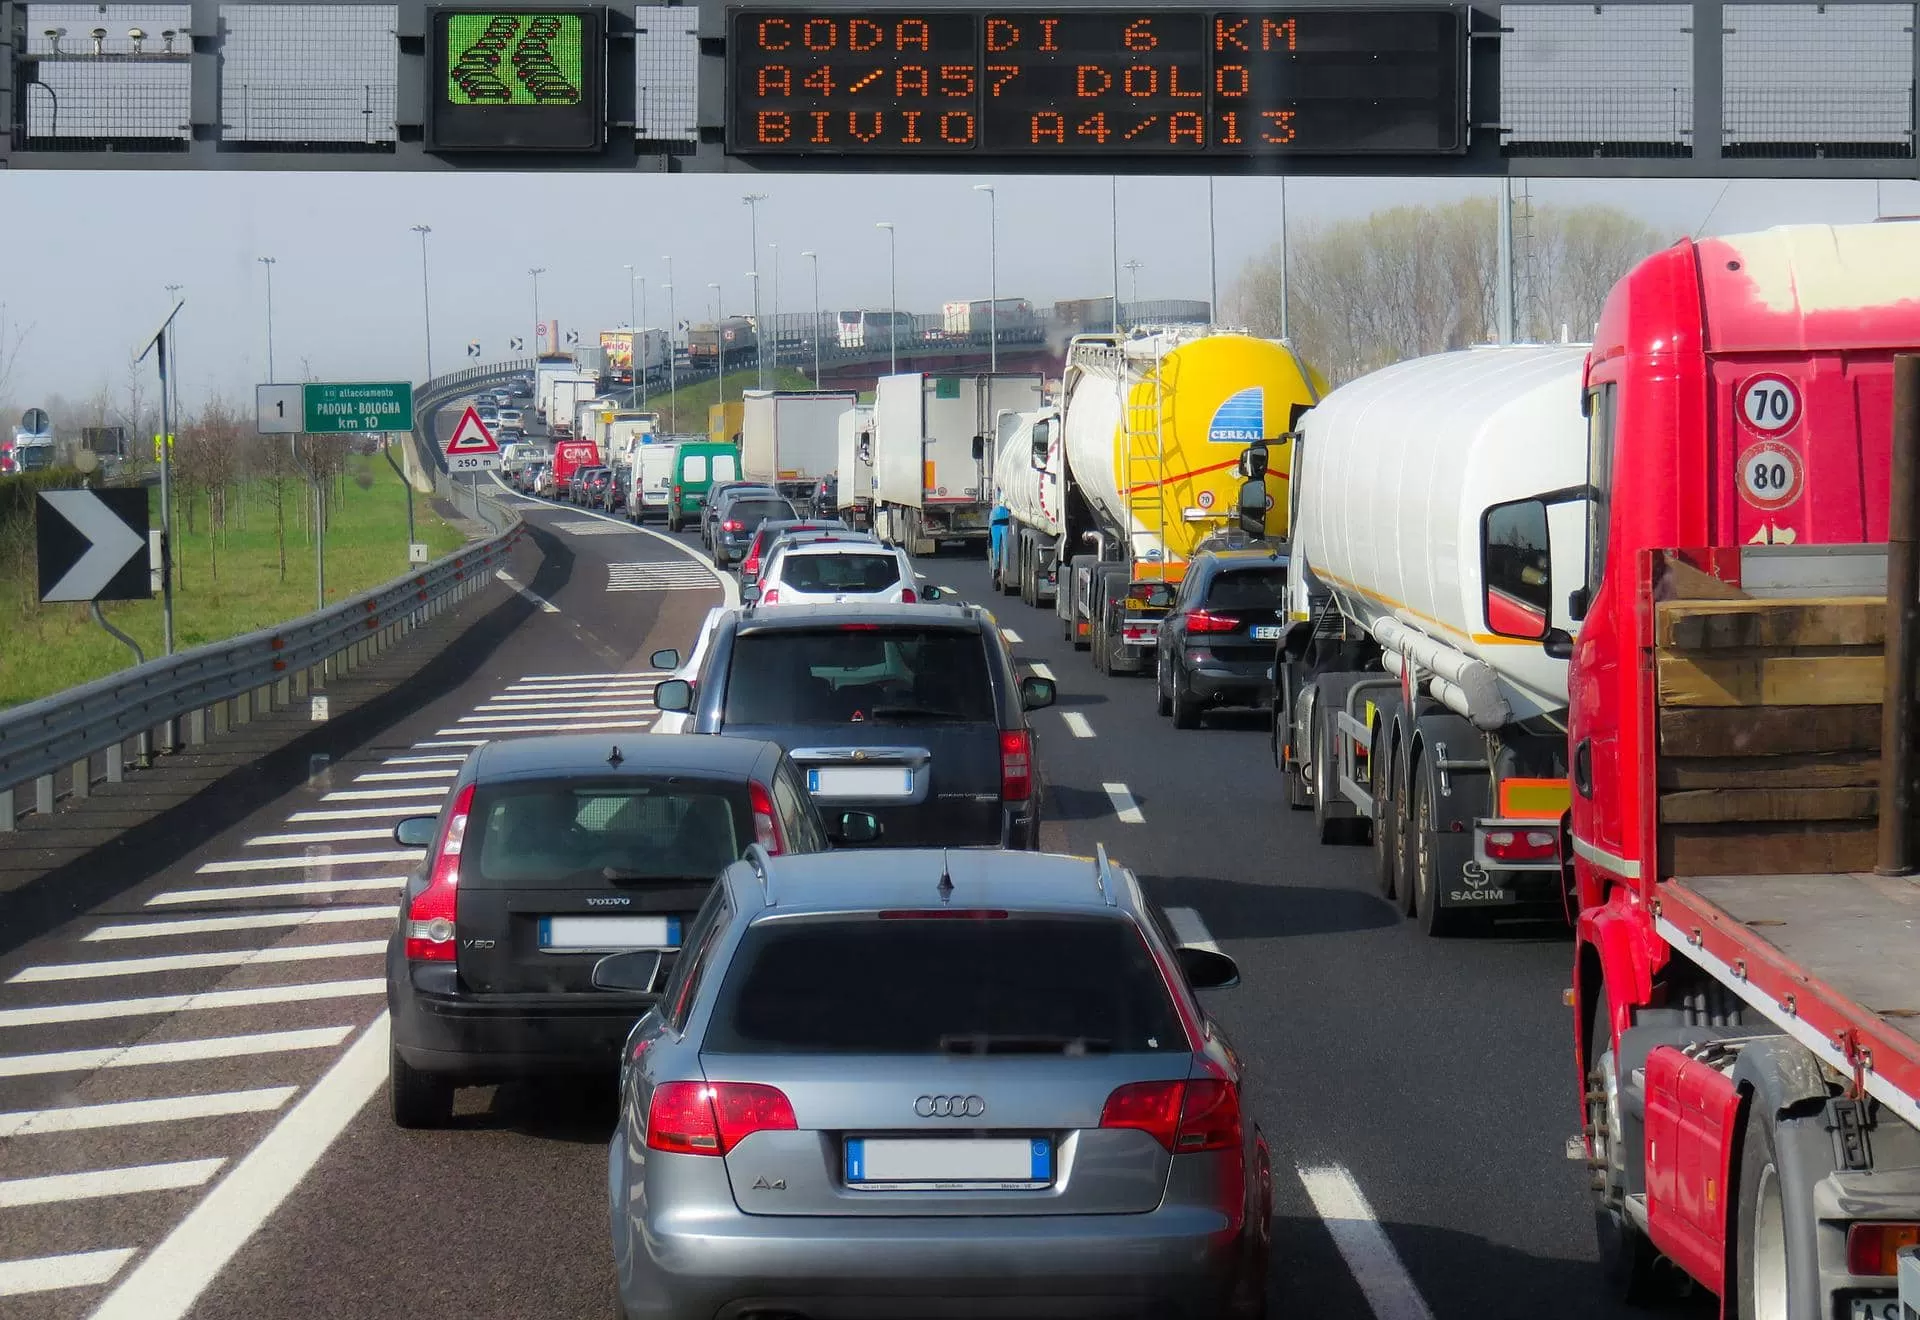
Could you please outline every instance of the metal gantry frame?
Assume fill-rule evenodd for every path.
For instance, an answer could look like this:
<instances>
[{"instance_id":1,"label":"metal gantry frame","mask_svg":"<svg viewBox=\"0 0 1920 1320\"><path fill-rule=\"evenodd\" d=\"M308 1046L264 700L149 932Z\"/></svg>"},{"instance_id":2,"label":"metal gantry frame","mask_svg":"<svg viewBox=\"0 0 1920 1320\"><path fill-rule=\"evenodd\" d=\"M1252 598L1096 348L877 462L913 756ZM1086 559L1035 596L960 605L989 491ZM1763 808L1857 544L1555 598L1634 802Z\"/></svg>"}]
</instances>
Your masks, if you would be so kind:
<instances>
[{"instance_id":1,"label":"metal gantry frame","mask_svg":"<svg viewBox=\"0 0 1920 1320\"><path fill-rule=\"evenodd\" d=\"M27 148L27 88L35 73L26 0L0 0L0 166L18 169L529 170L663 172L934 172L1485 177L1918 178L1910 77L1905 149L1856 151L1812 141L1792 150L1728 150L1726 128L1727 10L1760 5L1829 13L1862 7L1854 1L1816 6L1801 0L1700 0L1672 7L1643 3L1595 5L1589 0L1533 0L1515 7L1479 0L1461 6L1469 12L1469 147L1458 156L1325 156L1062 158L967 156L856 158L828 155L756 160L724 153L726 0L703 0L692 6L640 6L629 0L607 2L606 144L592 154L428 153L423 144L429 50L426 0L397 0L392 34L396 70L393 143L334 143L303 151L277 143L223 141L223 22L223 0L189 0L191 49L167 57L189 65L190 111L180 150ZM1649 150L1618 142L1547 153L1515 151L1501 139L1511 130L1502 93L1503 8L1537 10L1544 6L1579 11L1684 10L1690 42L1690 93L1673 87L1672 115L1691 124L1677 150ZM691 90L696 108L697 140L664 142L638 138L641 104L636 61L644 24L678 7L697 13L697 69ZM1920 57L1920 28L1908 3L1904 37ZM1830 98L1843 92L1837 76L1800 94ZM1258 7L1176 0L1161 9ZM1067 0L1053 9L1104 8L1102 0ZM1288 13L1343 7L1328 0L1311 0ZM918 9L966 8L949 0L932 0ZM288 11L324 1L290 0Z\"/></svg>"}]
</instances>

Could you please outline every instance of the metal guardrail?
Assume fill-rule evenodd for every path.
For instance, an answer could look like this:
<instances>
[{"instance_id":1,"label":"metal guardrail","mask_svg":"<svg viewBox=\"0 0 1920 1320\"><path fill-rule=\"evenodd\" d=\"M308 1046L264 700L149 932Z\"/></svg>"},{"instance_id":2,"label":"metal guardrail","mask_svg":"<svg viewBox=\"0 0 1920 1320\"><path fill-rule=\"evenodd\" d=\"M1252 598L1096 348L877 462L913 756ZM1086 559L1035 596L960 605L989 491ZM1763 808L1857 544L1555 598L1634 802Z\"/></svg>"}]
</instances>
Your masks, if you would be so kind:
<instances>
[{"instance_id":1,"label":"metal guardrail","mask_svg":"<svg viewBox=\"0 0 1920 1320\"><path fill-rule=\"evenodd\" d=\"M69 796L84 797L92 792L94 758L104 756L107 783L124 779L130 742L136 764L145 764L155 750L170 751L199 744L261 714L307 696L330 678L362 665L417 628L481 590L526 530L515 511L475 490L475 509L491 504L491 516L481 515L496 534L380 587L323 610L268 629L150 661L133 668L0 713L0 833L17 828L20 789L32 786L31 810L45 814L54 810L58 775L70 771Z\"/></svg>"}]
</instances>

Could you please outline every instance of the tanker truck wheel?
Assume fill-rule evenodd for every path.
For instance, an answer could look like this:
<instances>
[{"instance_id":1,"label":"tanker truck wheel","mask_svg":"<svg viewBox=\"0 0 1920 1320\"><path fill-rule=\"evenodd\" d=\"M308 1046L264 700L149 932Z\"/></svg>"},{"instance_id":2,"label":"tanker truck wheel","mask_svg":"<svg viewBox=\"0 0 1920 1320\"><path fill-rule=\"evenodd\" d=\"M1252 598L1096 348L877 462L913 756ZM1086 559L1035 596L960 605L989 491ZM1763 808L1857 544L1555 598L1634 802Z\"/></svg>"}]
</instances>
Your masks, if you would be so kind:
<instances>
[{"instance_id":1,"label":"tanker truck wheel","mask_svg":"<svg viewBox=\"0 0 1920 1320\"><path fill-rule=\"evenodd\" d=\"M1438 865L1433 846L1434 820L1431 786L1417 765L1411 779L1411 818L1412 836L1409 849L1414 875L1416 917L1428 937L1441 938L1460 933L1467 923L1464 917L1471 915L1442 907L1438 900Z\"/></svg>"},{"instance_id":2,"label":"tanker truck wheel","mask_svg":"<svg viewBox=\"0 0 1920 1320\"><path fill-rule=\"evenodd\" d=\"M1382 897L1391 903L1396 901L1399 885L1396 809L1392 796L1393 775L1390 767L1383 773L1372 768L1387 766L1388 750L1385 745L1387 733L1383 723L1376 729L1369 757L1372 785L1372 844L1376 884Z\"/></svg>"},{"instance_id":3,"label":"tanker truck wheel","mask_svg":"<svg viewBox=\"0 0 1920 1320\"><path fill-rule=\"evenodd\" d=\"M1329 845L1347 845L1365 841L1359 832L1363 822L1354 818L1330 815L1328 805L1340 799L1333 753L1333 737L1328 729L1326 712L1316 704L1312 735L1313 809L1315 826L1321 843Z\"/></svg>"}]
</instances>

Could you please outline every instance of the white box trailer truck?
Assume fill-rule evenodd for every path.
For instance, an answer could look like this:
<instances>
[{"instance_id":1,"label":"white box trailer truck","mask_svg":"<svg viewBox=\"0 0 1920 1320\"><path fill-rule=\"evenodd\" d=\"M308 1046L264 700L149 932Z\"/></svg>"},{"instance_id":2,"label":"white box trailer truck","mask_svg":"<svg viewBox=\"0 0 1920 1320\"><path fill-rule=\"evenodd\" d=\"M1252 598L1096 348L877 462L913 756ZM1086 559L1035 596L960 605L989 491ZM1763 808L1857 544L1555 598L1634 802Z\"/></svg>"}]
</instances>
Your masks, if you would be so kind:
<instances>
[{"instance_id":1,"label":"white box trailer truck","mask_svg":"<svg viewBox=\"0 0 1920 1320\"><path fill-rule=\"evenodd\" d=\"M771 485L793 500L811 500L820 479L835 473L839 455L839 429L841 415L856 405L857 397L853 392L783 392L748 390L743 395L741 459L744 478Z\"/></svg>"},{"instance_id":2,"label":"white box trailer truck","mask_svg":"<svg viewBox=\"0 0 1920 1320\"><path fill-rule=\"evenodd\" d=\"M874 528L883 539L916 554L933 554L942 543L963 542L985 545L990 535L998 414L1028 412L1042 406L1045 380L1039 373L951 376L905 373L881 378L875 395L873 452L875 488Z\"/></svg>"}]
</instances>

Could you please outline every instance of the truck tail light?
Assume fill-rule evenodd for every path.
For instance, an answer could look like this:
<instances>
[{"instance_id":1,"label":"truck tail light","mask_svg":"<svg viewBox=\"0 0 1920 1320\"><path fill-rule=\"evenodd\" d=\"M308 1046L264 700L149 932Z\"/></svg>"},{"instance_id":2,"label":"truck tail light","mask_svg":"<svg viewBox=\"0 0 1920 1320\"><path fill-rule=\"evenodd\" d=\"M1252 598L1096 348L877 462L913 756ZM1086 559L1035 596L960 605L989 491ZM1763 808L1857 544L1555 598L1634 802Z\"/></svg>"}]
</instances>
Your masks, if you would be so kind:
<instances>
[{"instance_id":1,"label":"truck tail light","mask_svg":"<svg viewBox=\"0 0 1920 1320\"><path fill-rule=\"evenodd\" d=\"M1031 771L1031 733L1027 730L1003 731L1000 735L1002 780L1001 798L1008 802L1025 802L1031 795L1032 782Z\"/></svg>"},{"instance_id":2,"label":"truck tail light","mask_svg":"<svg viewBox=\"0 0 1920 1320\"><path fill-rule=\"evenodd\" d=\"M1920 1224L1867 1222L1850 1225L1847 1237L1847 1261L1849 1274L1862 1277L1893 1276L1897 1273L1897 1252L1904 1247L1920 1244Z\"/></svg>"},{"instance_id":3,"label":"truck tail light","mask_svg":"<svg viewBox=\"0 0 1920 1320\"><path fill-rule=\"evenodd\" d=\"M765 1130L790 1131L798 1130L790 1100L776 1087L746 1083L707 1083L682 1081L663 1083L655 1088L649 1107L646 1141L650 1149L672 1153L724 1156L748 1136Z\"/></svg>"},{"instance_id":4,"label":"truck tail light","mask_svg":"<svg viewBox=\"0 0 1920 1320\"><path fill-rule=\"evenodd\" d=\"M1546 829L1497 829L1484 832L1485 855L1494 860L1513 863L1552 860L1559 855L1557 832Z\"/></svg>"},{"instance_id":5,"label":"truck tail light","mask_svg":"<svg viewBox=\"0 0 1920 1320\"><path fill-rule=\"evenodd\" d=\"M1100 1126L1105 1129L1129 1128L1148 1132L1168 1150L1178 1154L1237 1149L1242 1139L1242 1120L1237 1085L1224 1079L1207 1078L1184 1081L1158 1081L1123 1085L1111 1093L1103 1108Z\"/></svg>"},{"instance_id":6,"label":"truck tail light","mask_svg":"<svg viewBox=\"0 0 1920 1320\"><path fill-rule=\"evenodd\" d=\"M749 784L751 808L757 842L771 854L781 854L784 842L777 814L768 788L756 781Z\"/></svg>"},{"instance_id":7,"label":"truck tail light","mask_svg":"<svg viewBox=\"0 0 1920 1320\"><path fill-rule=\"evenodd\" d=\"M461 790L453 805L446 828L436 844L429 883L408 907L404 956L413 961L455 961L456 953L457 886L461 852L475 786L470 784Z\"/></svg>"},{"instance_id":8,"label":"truck tail light","mask_svg":"<svg viewBox=\"0 0 1920 1320\"><path fill-rule=\"evenodd\" d=\"M1190 613L1186 618L1188 632L1211 633L1220 633L1236 631L1241 627L1241 620L1232 617L1215 614L1203 610Z\"/></svg>"}]
</instances>

